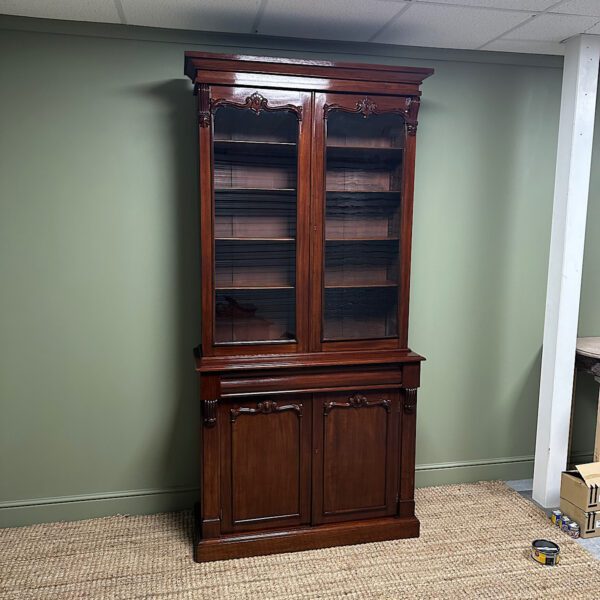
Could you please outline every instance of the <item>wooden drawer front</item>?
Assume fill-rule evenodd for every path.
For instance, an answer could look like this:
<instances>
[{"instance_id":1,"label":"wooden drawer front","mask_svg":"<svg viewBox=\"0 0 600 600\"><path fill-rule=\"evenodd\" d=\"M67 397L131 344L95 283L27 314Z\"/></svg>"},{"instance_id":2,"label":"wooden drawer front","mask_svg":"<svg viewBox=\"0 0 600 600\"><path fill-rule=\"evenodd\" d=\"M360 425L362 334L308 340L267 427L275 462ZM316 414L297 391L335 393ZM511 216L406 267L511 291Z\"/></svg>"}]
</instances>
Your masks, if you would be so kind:
<instances>
[{"instance_id":1,"label":"wooden drawer front","mask_svg":"<svg viewBox=\"0 0 600 600\"><path fill-rule=\"evenodd\" d=\"M395 365L383 365L367 366L339 367L335 370L327 369L315 369L308 373L303 371L295 372L268 371L250 376L242 376L235 374L222 378L221 385L221 395L225 398L235 398L239 396L280 392L285 389L294 392L326 391L371 389L376 383L376 387L387 388L400 385L402 381L402 369Z\"/></svg>"},{"instance_id":2,"label":"wooden drawer front","mask_svg":"<svg viewBox=\"0 0 600 600\"><path fill-rule=\"evenodd\" d=\"M309 523L310 481L311 402L303 397L282 397L277 399L265 398L245 402L223 403L220 408L221 449L222 532L251 530Z\"/></svg>"},{"instance_id":3,"label":"wooden drawer front","mask_svg":"<svg viewBox=\"0 0 600 600\"><path fill-rule=\"evenodd\" d=\"M365 518L395 514L398 482L398 392L371 390L352 393L332 393L315 396L314 409L313 508L313 522L318 523Z\"/></svg>"}]
</instances>

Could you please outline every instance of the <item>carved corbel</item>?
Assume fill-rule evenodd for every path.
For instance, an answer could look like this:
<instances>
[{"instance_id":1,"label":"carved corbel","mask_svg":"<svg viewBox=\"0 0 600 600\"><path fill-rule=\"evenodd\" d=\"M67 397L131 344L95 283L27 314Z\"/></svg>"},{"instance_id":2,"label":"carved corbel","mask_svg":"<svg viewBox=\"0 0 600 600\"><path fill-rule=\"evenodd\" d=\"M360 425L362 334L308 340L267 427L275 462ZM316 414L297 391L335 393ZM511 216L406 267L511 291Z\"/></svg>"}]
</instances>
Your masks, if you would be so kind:
<instances>
[{"instance_id":1,"label":"carved corbel","mask_svg":"<svg viewBox=\"0 0 600 600\"><path fill-rule=\"evenodd\" d=\"M210 428L216 426L217 416L217 398L212 400L203 400L202 403L203 421L205 426Z\"/></svg>"},{"instance_id":2,"label":"carved corbel","mask_svg":"<svg viewBox=\"0 0 600 600\"><path fill-rule=\"evenodd\" d=\"M211 113L210 106L209 87L207 84L196 84L196 92L198 96L198 122L200 127L209 127L211 123Z\"/></svg>"},{"instance_id":3,"label":"carved corbel","mask_svg":"<svg viewBox=\"0 0 600 600\"><path fill-rule=\"evenodd\" d=\"M411 136L416 136L418 123L414 122L415 123L407 123L407 134Z\"/></svg>"},{"instance_id":4,"label":"carved corbel","mask_svg":"<svg viewBox=\"0 0 600 600\"><path fill-rule=\"evenodd\" d=\"M406 107L405 112L406 118L407 134L411 136L415 136L417 132L418 121L417 119L420 106L420 101L419 97L406 97Z\"/></svg>"},{"instance_id":5,"label":"carved corbel","mask_svg":"<svg viewBox=\"0 0 600 600\"><path fill-rule=\"evenodd\" d=\"M416 410L417 400L417 388L404 388L404 414L414 414Z\"/></svg>"}]
</instances>

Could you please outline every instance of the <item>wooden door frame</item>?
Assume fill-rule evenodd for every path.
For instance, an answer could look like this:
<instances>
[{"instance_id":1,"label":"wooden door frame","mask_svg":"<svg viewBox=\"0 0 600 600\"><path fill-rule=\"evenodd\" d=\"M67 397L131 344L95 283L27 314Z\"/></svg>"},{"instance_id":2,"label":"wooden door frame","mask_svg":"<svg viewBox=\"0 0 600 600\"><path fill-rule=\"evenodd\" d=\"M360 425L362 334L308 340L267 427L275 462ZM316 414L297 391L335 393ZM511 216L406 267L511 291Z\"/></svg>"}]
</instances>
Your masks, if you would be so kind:
<instances>
[{"instance_id":1,"label":"wooden door frame","mask_svg":"<svg viewBox=\"0 0 600 600\"><path fill-rule=\"evenodd\" d=\"M312 141L311 204L311 227L310 278L311 282L310 299L310 351L408 349L408 332L414 184L417 121L420 99L418 94L389 96L378 94L343 94L335 92L314 92ZM402 165L402 184L400 196L398 309L398 338L387 339L324 341L323 336L323 317L326 181L326 135L327 113L332 110L343 110L351 113L362 114L366 118L373 114L395 113L402 117L405 123L405 143Z\"/></svg>"},{"instance_id":2,"label":"wooden door frame","mask_svg":"<svg viewBox=\"0 0 600 600\"><path fill-rule=\"evenodd\" d=\"M310 186L312 134L312 92L257 87L225 86L202 84L197 86L198 110L200 192L201 288L202 356L225 356L307 352L309 348L309 308L307 300L309 285L310 237ZM223 106L231 106L252 111L259 115L261 111L291 111L298 117L296 231L296 274L295 289L296 341L291 343L270 342L216 344L214 332L215 261L214 238L215 205L214 192L214 112Z\"/></svg>"}]
</instances>

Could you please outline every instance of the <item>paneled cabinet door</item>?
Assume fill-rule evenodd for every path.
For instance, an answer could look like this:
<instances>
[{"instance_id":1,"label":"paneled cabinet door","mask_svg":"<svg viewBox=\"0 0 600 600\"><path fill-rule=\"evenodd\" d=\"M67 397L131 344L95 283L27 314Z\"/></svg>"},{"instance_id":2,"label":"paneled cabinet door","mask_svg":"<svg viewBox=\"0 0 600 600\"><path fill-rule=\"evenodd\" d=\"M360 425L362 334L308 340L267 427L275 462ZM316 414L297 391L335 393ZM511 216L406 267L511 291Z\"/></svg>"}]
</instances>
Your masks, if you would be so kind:
<instances>
[{"instance_id":1,"label":"paneled cabinet door","mask_svg":"<svg viewBox=\"0 0 600 600\"><path fill-rule=\"evenodd\" d=\"M310 484L311 402L304 397L298 396L293 397L284 396L276 398L260 398L256 400L222 404L219 408L218 420L220 429L221 451L220 461L221 465L222 532L250 531L260 529L297 525L310 522Z\"/></svg>"},{"instance_id":2,"label":"paneled cabinet door","mask_svg":"<svg viewBox=\"0 0 600 600\"><path fill-rule=\"evenodd\" d=\"M322 394L314 397L313 408L314 447L313 460L313 524L391 515L396 513L399 461L398 433L399 401L398 391L368 391Z\"/></svg>"}]
</instances>

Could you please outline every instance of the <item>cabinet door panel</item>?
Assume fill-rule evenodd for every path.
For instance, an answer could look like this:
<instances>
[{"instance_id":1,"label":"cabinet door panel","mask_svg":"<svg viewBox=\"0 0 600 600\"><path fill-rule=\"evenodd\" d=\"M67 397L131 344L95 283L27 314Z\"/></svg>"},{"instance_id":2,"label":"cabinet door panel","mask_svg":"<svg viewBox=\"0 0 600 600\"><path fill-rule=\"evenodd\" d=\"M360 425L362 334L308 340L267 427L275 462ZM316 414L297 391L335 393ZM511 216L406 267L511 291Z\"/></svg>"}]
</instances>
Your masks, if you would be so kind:
<instances>
[{"instance_id":1,"label":"cabinet door panel","mask_svg":"<svg viewBox=\"0 0 600 600\"><path fill-rule=\"evenodd\" d=\"M313 349L324 350L384 347L397 347L404 344L410 252L410 221L412 206L412 167L414 156L414 141L408 125L419 100L409 97L345 95L333 93L316 93L315 98L315 134L313 140L313 222L316 226L312 242L313 282L311 317L315 328L311 340Z\"/></svg>"},{"instance_id":2,"label":"cabinet door panel","mask_svg":"<svg viewBox=\"0 0 600 600\"><path fill-rule=\"evenodd\" d=\"M203 351L215 354L240 353L240 345L251 354L276 345L283 352L307 350L307 306L302 301L308 290L311 95L306 92L266 89L213 86L200 91L200 104L209 109L201 113L200 125L202 177L202 251L204 327L211 327L203 332Z\"/></svg>"},{"instance_id":3,"label":"cabinet door panel","mask_svg":"<svg viewBox=\"0 0 600 600\"><path fill-rule=\"evenodd\" d=\"M398 394L394 392L369 391L356 393L324 394L315 399L314 425L315 435L315 453L313 469L313 522L318 523L388 515L395 514L398 478Z\"/></svg>"},{"instance_id":4,"label":"cabinet door panel","mask_svg":"<svg viewBox=\"0 0 600 600\"><path fill-rule=\"evenodd\" d=\"M222 531L240 531L299 524L309 522L310 452L310 401L286 398L281 400L266 399L257 401L226 404L221 407L222 489L223 506Z\"/></svg>"}]
</instances>

